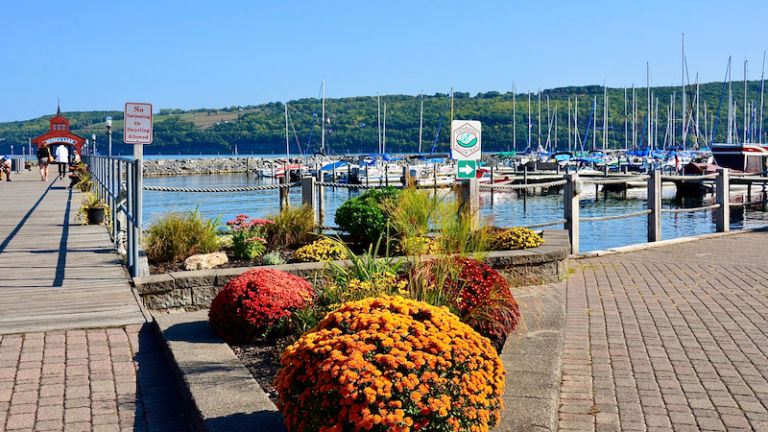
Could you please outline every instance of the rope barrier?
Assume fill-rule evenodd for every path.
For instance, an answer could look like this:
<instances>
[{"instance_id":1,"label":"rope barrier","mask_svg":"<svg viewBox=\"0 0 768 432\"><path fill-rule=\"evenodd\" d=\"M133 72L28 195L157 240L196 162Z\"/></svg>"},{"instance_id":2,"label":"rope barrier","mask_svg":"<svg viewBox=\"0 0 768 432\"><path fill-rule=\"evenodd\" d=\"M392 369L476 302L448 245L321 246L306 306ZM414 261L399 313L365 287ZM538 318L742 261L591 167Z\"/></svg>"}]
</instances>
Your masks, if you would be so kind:
<instances>
[{"instance_id":1,"label":"rope barrier","mask_svg":"<svg viewBox=\"0 0 768 432\"><path fill-rule=\"evenodd\" d=\"M716 209L721 207L721 204L716 204L712 205L693 208L673 209L661 209L661 213L671 213L675 214L684 213L691 213L711 210Z\"/></svg>"},{"instance_id":2,"label":"rope barrier","mask_svg":"<svg viewBox=\"0 0 768 432\"><path fill-rule=\"evenodd\" d=\"M403 187L400 185L392 185L388 186L381 184L372 185L356 184L339 183L329 182L315 182L315 185L327 187L343 188L352 189L376 189L388 187L401 188Z\"/></svg>"},{"instance_id":3,"label":"rope barrier","mask_svg":"<svg viewBox=\"0 0 768 432\"><path fill-rule=\"evenodd\" d=\"M522 227L525 228L529 228L529 229L546 227L550 226L559 225L567 223L567 219L562 219L555 221L536 224L526 225Z\"/></svg>"},{"instance_id":4,"label":"rope barrier","mask_svg":"<svg viewBox=\"0 0 768 432\"><path fill-rule=\"evenodd\" d=\"M522 184L510 185L500 185L480 184L479 186L481 190L520 190L540 188L547 188L561 186L565 185L568 182L565 180L556 181L544 183L533 183L526 185Z\"/></svg>"},{"instance_id":5,"label":"rope barrier","mask_svg":"<svg viewBox=\"0 0 768 432\"><path fill-rule=\"evenodd\" d=\"M301 185L298 181L294 183L273 185L242 187L210 188L198 188L176 187L154 186L143 185L142 189L152 191L175 192L199 192L203 193L216 192L233 192L256 191L260 191L273 190L283 188L288 188Z\"/></svg>"},{"instance_id":6,"label":"rope barrier","mask_svg":"<svg viewBox=\"0 0 768 432\"><path fill-rule=\"evenodd\" d=\"M647 180L650 176L637 176L633 177L618 179L594 178L581 178L584 184L606 185L617 184L623 184L635 181L643 181Z\"/></svg>"},{"instance_id":7,"label":"rope barrier","mask_svg":"<svg viewBox=\"0 0 768 432\"><path fill-rule=\"evenodd\" d=\"M768 182L768 177L747 176L743 176L738 178L739 181L744 181L757 182L764 183Z\"/></svg>"},{"instance_id":8,"label":"rope barrier","mask_svg":"<svg viewBox=\"0 0 768 432\"><path fill-rule=\"evenodd\" d=\"M628 218L640 216L651 213L650 208L645 210L633 213L618 215L607 216L591 217L580 217L579 220L581 222L591 222L611 220Z\"/></svg>"},{"instance_id":9,"label":"rope barrier","mask_svg":"<svg viewBox=\"0 0 768 432\"><path fill-rule=\"evenodd\" d=\"M662 175L661 178L664 181L673 181L694 182L699 182L705 180L709 180L716 179L718 175L716 174L707 174L709 175L686 176Z\"/></svg>"},{"instance_id":10,"label":"rope barrier","mask_svg":"<svg viewBox=\"0 0 768 432\"><path fill-rule=\"evenodd\" d=\"M762 200L760 201L756 201L743 203L739 202L733 202L729 203L729 206L732 207L747 206L754 205L758 205L768 203L768 200Z\"/></svg>"}]
</instances>

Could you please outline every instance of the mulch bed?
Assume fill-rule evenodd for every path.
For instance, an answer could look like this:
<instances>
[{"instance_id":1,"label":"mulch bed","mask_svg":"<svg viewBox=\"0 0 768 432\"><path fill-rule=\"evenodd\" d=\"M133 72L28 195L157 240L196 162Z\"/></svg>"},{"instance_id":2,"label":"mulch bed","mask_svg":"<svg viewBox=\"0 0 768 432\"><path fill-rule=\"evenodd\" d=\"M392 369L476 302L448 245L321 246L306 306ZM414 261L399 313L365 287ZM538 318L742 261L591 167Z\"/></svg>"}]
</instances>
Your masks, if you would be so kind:
<instances>
[{"instance_id":1,"label":"mulch bed","mask_svg":"<svg viewBox=\"0 0 768 432\"><path fill-rule=\"evenodd\" d=\"M297 340L298 336L292 335L273 340L240 345L229 345L235 354L250 372L272 402L277 404L278 398L277 391L273 384L275 378L279 372L280 368L280 359L283 352L286 348Z\"/></svg>"}]
</instances>

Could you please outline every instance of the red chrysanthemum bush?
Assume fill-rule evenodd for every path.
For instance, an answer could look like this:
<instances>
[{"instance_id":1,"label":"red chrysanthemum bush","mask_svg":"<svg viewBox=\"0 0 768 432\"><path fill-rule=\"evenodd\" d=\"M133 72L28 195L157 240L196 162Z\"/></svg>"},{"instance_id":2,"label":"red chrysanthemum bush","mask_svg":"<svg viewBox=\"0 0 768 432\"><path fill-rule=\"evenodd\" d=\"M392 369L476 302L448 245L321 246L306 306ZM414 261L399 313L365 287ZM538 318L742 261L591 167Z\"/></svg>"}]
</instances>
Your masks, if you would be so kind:
<instances>
[{"instance_id":1,"label":"red chrysanthemum bush","mask_svg":"<svg viewBox=\"0 0 768 432\"><path fill-rule=\"evenodd\" d=\"M271 269L255 269L247 271L231 280L217 295L210 306L209 321L213 332L226 341L232 343L240 343L251 342L268 334L277 326L289 318L293 311L303 308L311 303L314 293L312 285L302 278L285 272Z\"/></svg>"},{"instance_id":2,"label":"red chrysanthemum bush","mask_svg":"<svg viewBox=\"0 0 768 432\"><path fill-rule=\"evenodd\" d=\"M347 303L330 313L311 331L305 334L283 353L281 363L283 367L275 382L279 395L278 407L290 432L318 431L322 432L353 431L487 431L499 423L505 379L505 373L501 360L489 342L447 310L401 297L383 296Z\"/></svg>"},{"instance_id":3,"label":"red chrysanthemum bush","mask_svg":"<svg viewBox=\"0 0 768 432\"><path fill-rule=\"evenodd\" d=\"M508 335L516 329L521 317L519 307L510 290L510 284L499 272L482 262L470 258L454 257L447 257L427 261L420 266L421 278L420 285L427 285L428 289L439 290L444 300L441 302L450 305L463 321L471 326L482 335L489 338L496 349L501 350Z\"/></svg>"}]
</instances>

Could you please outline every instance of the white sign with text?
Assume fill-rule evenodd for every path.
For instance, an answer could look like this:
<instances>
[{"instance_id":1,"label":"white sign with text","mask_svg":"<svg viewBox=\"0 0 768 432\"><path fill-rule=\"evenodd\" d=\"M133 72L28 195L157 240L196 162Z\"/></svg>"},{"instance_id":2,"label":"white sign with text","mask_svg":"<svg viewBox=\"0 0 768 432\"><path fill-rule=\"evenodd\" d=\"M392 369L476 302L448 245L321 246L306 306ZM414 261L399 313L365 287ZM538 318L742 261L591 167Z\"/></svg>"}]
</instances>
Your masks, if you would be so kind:
<instances>
[{"instance_id":1,"label":"white sign with text","mask_svg":"<svg viewBox=\"0 0 768 432\"><path fill-rule=\"evenodd\" d=\"M130 144L151 144L153 140L153 123L152 104L146 103L125 103L124 124L124 142Z\"/></svg>"},{"instance_id":2,"label":"white sign with text","mask_svg":"<svg viewBox=\"0 0 768 432\"><path fill-rule=\"evenodd\" d=\"M479 160L481 157L481 122L469 120L453 120L451 124L451 158L455 160Z\"/></svg>"}]
</instances>

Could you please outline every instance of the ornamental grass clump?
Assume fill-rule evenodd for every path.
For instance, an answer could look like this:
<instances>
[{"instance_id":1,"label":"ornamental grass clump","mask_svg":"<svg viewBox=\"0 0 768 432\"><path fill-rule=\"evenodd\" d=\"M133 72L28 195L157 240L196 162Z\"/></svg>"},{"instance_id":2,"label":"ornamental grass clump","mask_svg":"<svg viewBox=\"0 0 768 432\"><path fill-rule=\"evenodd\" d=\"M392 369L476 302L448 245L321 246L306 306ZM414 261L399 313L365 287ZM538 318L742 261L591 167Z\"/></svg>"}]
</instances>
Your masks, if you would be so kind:
<instances>
[{"instance_id":1,"label":"ornamental grass clump","mask_svg":"<svg viewBox=\"0 0 768 432\"><path fill-rule=\"evenodd\" d=\"M323 238L300 248L294 253L294 260L301 262L319 262L336 260L345 258L346 248L338 242L328 238Z\"/></svg>"},{"instance_id":2,"label":"ornamental grass clump","mask_svg":"<svg viewBox=\"0 0 768 432\"><path fill-rule=\"evenodd\" d=\"M285 272L271 269L252 269L233 279L221 290L212 302L209 313L209 322L214 333L229 343L245 343L279 333L287 328L292 313L311 305L314 293L312 285L302 278Z\"/></svg>"},{"instance_id":3,"label":"ornamental grass clump","mask_svg":"<svg viewBox=\"0 0 768 432\"><path fill-rule=\"evenodd\" d=\"M494 248L497 250L506 250L532 248L540 246L544 243L544 239L539 235L530 229L522 227L517 227L501 231L497 235L494 242Z\"/></svg>"},{"instance_id":4,"label":"ornamental grass clump","mask_svg":"<svg viewBox=\"0 0 768 432\"><path fill-rule=\"evenodd\" d=\"M185 213L174 211L166 213L152 224L145 239L146 253L150 262L157 263L182 261L192 255L214 252L219 248L218 232L221 216L211 219L203 218L198 208L190 209Z\"/></svg>"},{"instance_id":5,"label":"ornamental grass clump","mask_svg":"<svg viewBox=\"0 0 768 432\"><path fill-rule=\"evenodd\" d=\"M247 215L242 214L226 223L230 227L233 246L233 253L236 258L246 259L250 260L262 255L266 250L265 230L267 226L275 224L273 221L265 219L248 219Z\"/></svg>"},{"instance_id":6,"label":"ornamental grass clump","mask_svg":"<svg viewBox=\"0 0 768 432\"><path fill-rule=\"evenodd\" d=\"M267 219L271 220L275 223L265 226L265 232L267 241L270 248L287 247L291 247L308 243L315 236L314 232L317 227L313 207L306 205L300 206L287 206L278 213L267 215Z\"/></svg>"},{"instance_id":7,"label":"ornamental grass clump","mask_svg":"<svg viewBox=\"0 0 768 432\"><path fill-rule=\"evenodd\" d=\"M330 313L312 330L286 349L281 360L282 369L275 381L279 396L278 407L289 431L488 431L499 423L505 380L505 373L501 360L488 341L445 309L400 297L382 296L349 303Z\"/></svg>"}]
</instances>

